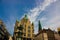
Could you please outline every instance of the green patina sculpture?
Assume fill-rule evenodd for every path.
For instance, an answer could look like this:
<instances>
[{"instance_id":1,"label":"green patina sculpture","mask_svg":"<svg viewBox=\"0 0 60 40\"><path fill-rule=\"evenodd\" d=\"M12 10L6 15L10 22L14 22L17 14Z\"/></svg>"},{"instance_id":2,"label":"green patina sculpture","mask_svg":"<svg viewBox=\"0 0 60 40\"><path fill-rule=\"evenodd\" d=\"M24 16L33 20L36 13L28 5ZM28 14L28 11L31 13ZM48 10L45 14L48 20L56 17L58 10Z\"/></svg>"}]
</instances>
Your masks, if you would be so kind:
<instances>
[{"instance_id":1,"label":"green patina sculpture","mask_svg":"<svg viewBox=\"0 0 60 40\"><path fill-rule=\"evenodd\" d=\"M25 19L28 19L28 17L29 16L25 15Z\"/></svg>"},{"instance_id":2,"label":"green patina sculpture","mask_svg":"<svg viewBox=\"0 0 60 40\"><path fill-rule=\"evenodd\" d=\"M17 19L16 22L19 22Z\"/></svg>"}]
</instances>

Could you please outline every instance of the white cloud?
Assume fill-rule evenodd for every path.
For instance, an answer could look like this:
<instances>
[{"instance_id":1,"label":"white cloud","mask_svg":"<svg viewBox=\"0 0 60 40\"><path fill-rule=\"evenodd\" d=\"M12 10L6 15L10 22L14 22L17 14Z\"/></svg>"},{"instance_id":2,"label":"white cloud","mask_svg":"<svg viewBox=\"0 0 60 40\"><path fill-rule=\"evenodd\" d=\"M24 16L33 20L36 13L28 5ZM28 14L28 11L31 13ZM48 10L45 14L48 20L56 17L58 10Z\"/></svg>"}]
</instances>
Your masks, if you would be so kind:
<instances>
[{"instance_id":1,"label":"white cloud","mask_svg":"<svg viewBox=\"0 0 60 40\"><path fill-rule=\"evenodd\" d=\"M40 5L39 5L36 7L32 9L28 12L29 18L32 19L30 20L34 22L34 20L35 22L37 18L41 12L45 10L45 8L51 4L52 3L58 1L56 0L44 0L44 2Z\"/></svg>"},{"instance_id":2,"label":"white cloud","mask_svg":"<svg viewBox=\"0 0 60 40\"><path fill-rule=\"evenodd\" d=\"M47 20L49 20L44 23L46 24L45 26L43 22L44 28L51 28L52 30L56 30L57 32L57 28L60 27L60 4L59 6L60 2L60 1L55 2L57 3L52 4L49 8L50 8L52 9L48 11L47 16L48 14ZM50 15L50 19L49 17Z\"/></svg>"},{"instance_id":3,"label":"white cloud","mask_svg":"<svg viewBox=\"0 0 60 40\"><path fill-rule=\"evenodd\" d=\"M59 0L44 0L44 2L39 5L38 3L37 7L34 8L29 11L28 10L28 15L30 19L30 21L35 22L37 22L35 21L39 19L37 19L38 17L41 13L43 11L51 4ZM46 20L46 18L41 18L41 20ZM36 33L36 29L35 27L35 31ZM38 2L38 1L37 0L37 2ZM37 24L35 26L38 24L34 23Z\"/></svg>"},{"instance_id":4,"label":"white cloud","mask_svg":"<svg viewBox=\"0 0 60 40\"><path fill-rule=\"evenodd\" d=\"M39 20L44 21L48 19L44 17L43 17Z\"/></svg>"},{"instance_id":5,"label":"white cloud","mask_svg":"<svg viewBox=\"0 0 60 40\"><path fill-rule=\"evenodd\" d=\"M42 18L37 19L41 15L41 12L45 11L48 6L50 6L52 3L54 3L59 0L44 0L44 2L39 5L39 4L37 5L38 6L32 9L30 9L30 11L29 10L27 14L28 14L28 17L30 18L30 21L31 21L35 23L35 33L37 33L38 30L38 27L37 26L38 26L38 22L36 20L41 20L43 22L43 25L42 25L44 28L51 28L52 30L56 30L58 25L60 24L59 20L60 20L60 16L58 16L59 14L57 15L57 13L60 13L59 10L58 10L60 7L57 9L57 7L58 5L57 4L55 5L56 7L54 7L54 10L52 9L50 11L48 11L48 13L46 15L48 15L48 17L45 17L44 16ZM51 18L49 18L50 16ZM37 3L38 3L38 0ZM56 5L57 5L57 6ZM58 11L57 11L58 10Z\"/></svg>"},{"instance_id":6,"label":"white cloud","mask_svg":"<svg viewBox=\"0 0 60 40\"><path fill-rule=\"evenodd\" d=\"M56 30L57 31L57 29L60 26L60 16L58 16L59 14L56 14L57 16L55 16L53 15L54 17L51 18L50 20L47 19L48 21L47 20L45 24L48 24L44 26L44 28L51 28L52 30ZM54 14L54 13L53 13ZM51 15L52 15L52 14Z\"/></svg>"}]
</instances>

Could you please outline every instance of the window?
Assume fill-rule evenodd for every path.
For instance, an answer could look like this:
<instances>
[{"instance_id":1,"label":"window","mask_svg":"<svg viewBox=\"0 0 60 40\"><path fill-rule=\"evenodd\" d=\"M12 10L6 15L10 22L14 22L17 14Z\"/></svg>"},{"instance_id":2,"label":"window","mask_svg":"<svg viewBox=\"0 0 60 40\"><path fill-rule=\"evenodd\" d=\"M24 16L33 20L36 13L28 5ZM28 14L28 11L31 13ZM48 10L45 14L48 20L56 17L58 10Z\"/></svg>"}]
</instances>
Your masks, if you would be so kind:
<instances>
[{"instance_id":1,"label":"window","mask_svg":"<svg viewBox=\"0 0 60 40\"><path fill-rule=\"evenodd\" d=\"M30 37L30 34L28 34L28 37Z\"/></svg>"},{"instance_id":2,"label":"window","mask_svg":"<svg viewBox=\"0 0 60 40\"><path fill-rule=\"evenodd\" d=\"M30 33L30 30L27 31Z\"/></svg>"},{"instance_id":3,"label":"window","mask_svg":"<svg viewBox=\"0 0 60 40\"><path fill-rule=\"evenodd\" d=\"M26 36L26 33L24 33L24 36Z\"/></svg>"},{"instance_id":4,"label":"window","mask_svg":"<svg viewBox=\"0 0 60 40\"><path fill-rule=\"evenodd\" d=\"M20 27L23 27L23 25L20 25Z\"/></svg>"},{"instance_id":5,"label":"window","mask_svg":"<svg viewBox=\"0 0 60 40\"><path fill-rule=\"evenodd\" d=\"M0 33L0 37L1 39L1 35Z\"/></svg>"},{"instance_id":6,"label":"window","mask_svg":"<svg viewBox=\"0 0 60 40\"><path fill-rule=\"evenodd\" d=\"M28 26L28 29L30 29L30 26Z\"/></svg>"},{"instance_id":7,"label":"window","mask_svg":"<svg viewBox=\"0 0 60 40\"><path fill-rule=\"evenodd\" d=\"M17 38L17 40L23 40L21 38Z\"/></svg>"},{"instance_id":8,"label":"window","mask_svg":"<svg viewBox=\"0 0 60 40\"><path fill-rule=\"evenodd\" d=\"M21 26L16 28L20 29L18 30L22 30L23 29L23 25L19 25Z\"/></svg>"},{"instance_id":9,"label":"window","mask_svg":"<svg viewBox=\"0 0 60 40\"><path fill-rule=\"evenodd\" d=\"M26 28L26 25L25 26Z\"/></svg>"},{"instance_id":10,"label":"window","mask_svg":"<svg viewBox=\"0 0 60 40\"><path fill-rule=\"evenodd\" d=\"M28 31L30 34L30 26L28 26Z\"/></svg>"}]
</instances>

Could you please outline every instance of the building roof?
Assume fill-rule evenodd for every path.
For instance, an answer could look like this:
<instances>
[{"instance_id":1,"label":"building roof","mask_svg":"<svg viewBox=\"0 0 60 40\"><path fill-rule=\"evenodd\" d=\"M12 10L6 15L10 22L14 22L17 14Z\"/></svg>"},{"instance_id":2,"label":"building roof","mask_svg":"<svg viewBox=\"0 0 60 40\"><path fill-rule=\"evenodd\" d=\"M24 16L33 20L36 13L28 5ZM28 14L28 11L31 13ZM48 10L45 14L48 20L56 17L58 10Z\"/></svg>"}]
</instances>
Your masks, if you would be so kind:
<instances>
[{"instance_id":1,"label":"building roof","mask_svg":"<svg viewBox=\"0 0 60 40\"><path fill-rule=\"evenodd\" d=\"M42 33L47 33L48 31L53 32L55 32L50 29L42 29L44 30L40 30L35 36L35 37Z\"/></svg>"}]
</instances>

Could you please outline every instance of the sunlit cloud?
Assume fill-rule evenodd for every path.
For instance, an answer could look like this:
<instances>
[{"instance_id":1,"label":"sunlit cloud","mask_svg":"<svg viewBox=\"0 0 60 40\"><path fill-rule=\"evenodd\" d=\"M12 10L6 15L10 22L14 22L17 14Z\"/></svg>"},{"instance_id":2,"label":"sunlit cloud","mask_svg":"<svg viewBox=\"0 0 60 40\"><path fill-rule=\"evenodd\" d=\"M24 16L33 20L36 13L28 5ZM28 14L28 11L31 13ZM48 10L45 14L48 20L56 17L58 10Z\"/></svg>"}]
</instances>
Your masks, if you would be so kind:
<instances>
[{"instance_id":1,"label":"sunlit cloud","mask_svg":"<svg viewBox=\"0 0 60 40\"><path fill-rule=\"evenodd\" d=\"M37 4L38 5L34 8L29 10L31 11L28 11L28 15L30 19L30 21L34 22L35 25L36 23L35 27L35 31L37 29L36 28L38 24L37 25L37 20L41 20L42 21L47 20L47 18L43 18L37 19L39 15L40 16L42 12L46 10L47 7L51 5L51 4L56 2L57 1L59 0L44 0L41 4ZM36 2L38 3L38 1ZM34 32L36 33L36 31ZM45 25L45 27L46 27L46 26Z\"/></svg>"},{"instance_id":2,"label":"sunlit cloud","mask_svg":"<svg viewBox=\"0 0 60 40\"><path fill-rule=\"evenodd\" d=\"M0 16L1 19L4 16L4 17L6 20L4 20L6 24L7 27L7 29L10 29L8 30L10 33L13 34L13 31L14 31L14 26L15 26L15 23L17 19L20 21L24 17L25 14L27 14L31 22L34 22L34 29L35 29L35 33L37 33L38 32L38 20L40 20L41 21L42 28L49 28L53 30L56 30L58 26L59 27L60 26L60 1L59 0L35 0L34 4L33 2L32 3L31 2L28 4L25 1L25 0L24 1L16 1L16 0L11 0L9 1L9 0L5 0L5 1L4 0L2 1L2 4L5 4L3 6L1 5L4 9L1 9L1 12L4 12L2 14L0 13L1 15ZM31 5L30 4L37 5L35 7ZM31 9L30 6L32 6ZM31 0L30 0L31 1ZM26 4L25 4L26 3ZM23 16L22 15L23 15ZM7 16L7 17L6 17ZM22 16L22 17L21 16Z\"/></svg>"}]
</instances>

